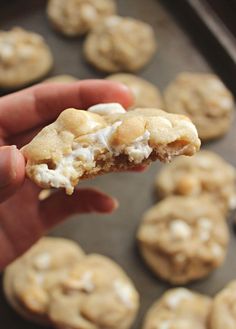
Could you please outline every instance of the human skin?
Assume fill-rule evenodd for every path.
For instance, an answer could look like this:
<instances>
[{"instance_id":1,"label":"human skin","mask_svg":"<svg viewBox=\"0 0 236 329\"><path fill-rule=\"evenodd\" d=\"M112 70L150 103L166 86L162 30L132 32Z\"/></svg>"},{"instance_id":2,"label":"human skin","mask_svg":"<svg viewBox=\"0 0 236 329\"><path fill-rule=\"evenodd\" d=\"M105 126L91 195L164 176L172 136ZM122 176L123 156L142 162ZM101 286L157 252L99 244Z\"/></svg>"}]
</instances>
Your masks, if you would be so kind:
<instances>
[{"instance_id":1,"label":"human skin","mask_svg":"<svg viewBox=\"0 0 236 329\"><path fill-rule=\"evenodd\" d=\"M66 108L72 107L82 109L86 109L95 104L101 103L118 102L127 109L132 103L132 97L127 87L121 84L109 81L93 80L86 80L68 84L60 84L54 83L40 84L0 98L0 251L0 271L6 266L25 251L43 235L49 230L72 214L91 213L111 213L118 205L116 200L96 189L82 188L76 190L72 197L67 196L60 190L51 194L47 199L40 201L38 197L40 188L25 178L25 160L19 149L33 138L40 129L51 122Z\"/></svg>"}]
</instances>

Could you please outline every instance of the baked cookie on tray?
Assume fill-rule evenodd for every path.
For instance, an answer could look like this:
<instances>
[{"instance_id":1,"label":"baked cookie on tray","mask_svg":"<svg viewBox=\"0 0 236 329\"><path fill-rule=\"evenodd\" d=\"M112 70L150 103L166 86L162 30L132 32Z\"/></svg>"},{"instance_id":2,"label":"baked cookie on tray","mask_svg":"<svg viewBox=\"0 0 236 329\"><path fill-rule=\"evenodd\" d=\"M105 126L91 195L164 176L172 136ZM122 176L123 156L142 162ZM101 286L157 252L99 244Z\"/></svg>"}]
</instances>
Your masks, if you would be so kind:
<instances>
[{"instance_id":1,"label":"baked cookie on tray","mask_svg":"<svg viewBox=\"0 0 236 329\"><path fill-rule=\"evenodd\" d=\"M60 32L67 36L77 36L82 35L88 32L95 27L99 23L103 21L107 17L116 14L116 2L113 0L49 0L47 10L48 17L54 27Z\"/></svg>"},{"instance_id":2,"label":"baked cookie on tray","mask_svg":"<svg viewBox=\"0 0 236 329\"><path fill-rule=\"evenodd\" d=\"M55 327L59 329L98 329L102 328L111 329L127 329L131 327L137 313L139 305L139 296L132 282L118 265L106 257L99 255L93 254L88 256L83 260L72 268L69 274L65 279L52 293L48 315L50 320Z\"/></svg>"},{"instance_id":3,"label":"baked cookie on tray","mask_svg":"<svg viewBox=\"0 0 236 329\"><path fill-rule=\"evenodd\" d=\"M176 78L166 89L164 93L165 109L169 112L183 114L189 117L196 126L200 137L203 140L207 140L219 137L225 134L229 129L232 121L234 105L233 97L231 93L217 76L213 74L197 73L181 73Z\"/></svg>"},{"instance_id":4,"label":"baked cookie on tray","mask_svg":"<svg viewBox=\"0 0 236 329\"><path fill-rule=\"evenodd\" d=\"M189 290L184 288L175 288L177 289L172 289L164 293L162 297L153 304L147 313L146 317L144 322L143 329L190 329L208 329L209 317L211 309L212 302L211 298L206 296ZM224 329L223 326L218 328Z\"/></svg>"},{"instance_id":5,"label":"baked cookie on tray","mask_svg":"<svg viewBox=\"0 0 236 329\"><path fill-rule=\"evenodd\" d=\"M93 106L86 111L73 109L64 110L55 122L45 128L28 144L22 150L27 162L26 169L28 177L41 187L46 188L52 187L59 188L65 188L67 193L71 194L80 179L87 178L108 172L126 170L139 165L149 163L155 160L168 161L175 155L192 155L200 148L200 142L195 127L187 117L168 113L157 109L138 109L126 112L122 106L116 104L102 104Z\"/></svg>"},{"instance_id":6,"label":"baked cookie on tray","mask_svg":"<svg viewBox=\"0 0 236 329\"><path fill-rule=\"evenodd\" d=\"M156 41L153 29L149 24L143 22L130 17L110 16L89 33L85 41L84 50L87 61L101 71L110 72L128 71L133 72L139 70L147 64L154 55L156 48Z\"/></svg>"},{"instance_id":7,"label":"baked cookie on tray","mask_svg":"<svg viewBox=\"0 0 236 329\"><path fill-rule=\"evenodd\" d=\"M161 198L171 195L196 196L206 195L210 197L214 203L221 208L225 214L228 210L232 210L236 208L236 169L217 154L213 152L204 150L199 152L192 157L191 158L181 157L174 159L172 163L168 164L161 170L157 174L155 182L158 194Z\"/></svg>"},{"instance_id":8,"label":"baked cookie on tray","mask_svg":"<svg viewBox=\"0 0 236 329\"><path fill-rule=\"evenodd\" d=\"M106 79L122 83L129 87L133 95L134 99L134 104L131 108L141 107L158 108L162 109L163 107L163 102L161 94L157 86L156 86L148 81L137 76L132 74L122 73L117 73L119 74L114 74L107 77Z\"/></svg>"},{"instance_id":9,"label":"baked cookie on tray","mask_svg":"<svg viewBox=\"0 0 236 329\"><path fill-rule=\"evenodd\" d=\"M47 82L64 83L69 83L78 81L79 79L71 75L65 74L61 75L59 75L51 77L43 81L43 82Z\"/></svg>"},{"instance_id":10,"label":"baked cookie on tray","mask_svg":"<svg viewBox=\"0 0 236 329\"><path fill-rule=\"evenodd\" d=\"M53 58L51 52L44 39L40 35L23 29L18 27L15 27L8 31L0 31L0 88L10 89L20 87L26 85L39 79L48 73L53 64Z\"/></svg>"},{"instance_id":11,"label":"baked cookie on tray","mask_svg":"<svg viewBox=\"0 0 236 329\"><path fill-rule=\"evenodd\" d=\"M210 329L235 329L236 327L236 311L235 307L236 303L236 281L232 281L221 291L216 295L213 301L213 303L210 320Z\"/></svg>"},{"instance_id":12,"label":"baked cookie on tray","mask_svg":"<svg viewBox=\"0 0 236 329\"><path fill-rule=\"evenodd\" d=\"M66 239L45 237L38 242L27 252L6 268L4 275L4 289L5 295L10 305L22 316L31 321L49 325L48 315L47 315L50 299L50 293L65 277L70 268L82 260L85 256L83 250L75 242Z\"/></svg>"},{"instance_id":13,"label":"baked cookie on tray","mask_svg":"<svg viewBox=\"0 0 236 329\"><path fill-rule=\"evenodd\" d=\"M137 234L138 241L141 253L145 261L152 271L159 277L173 284L182 284L205 277L222 264L225 258L229 237L228 229L224 218L212 202L205 198L201 197L196 198L192 197L170 196L151 208L145 213Z\"/></svg>"}]
</instances>

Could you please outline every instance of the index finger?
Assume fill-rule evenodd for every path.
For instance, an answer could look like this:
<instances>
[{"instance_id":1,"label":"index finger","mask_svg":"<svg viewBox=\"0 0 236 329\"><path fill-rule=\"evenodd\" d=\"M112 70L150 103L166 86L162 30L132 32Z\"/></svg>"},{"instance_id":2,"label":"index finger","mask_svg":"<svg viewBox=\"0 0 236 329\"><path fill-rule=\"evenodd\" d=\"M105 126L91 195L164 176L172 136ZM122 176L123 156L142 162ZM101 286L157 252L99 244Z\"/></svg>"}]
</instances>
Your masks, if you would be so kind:
<instances>
[{"instance_id":1,"label":"index finger","mask_svg":"<svg viewBox=\"0 0 236 329\"><path fill-rule=\"evenodd\" d=\"M5 96L0 99L0 136L4 138L23 132L43 124L47 124L52 121L65 109L71 107L82 109L86 109L95 104L101 103L118 102L126 108L132 104L132 95L127 87L119 83L102 80L86 80L68 84L58 84L54 83L40 84L30 88Z\"/></svg>"}]
</instances>

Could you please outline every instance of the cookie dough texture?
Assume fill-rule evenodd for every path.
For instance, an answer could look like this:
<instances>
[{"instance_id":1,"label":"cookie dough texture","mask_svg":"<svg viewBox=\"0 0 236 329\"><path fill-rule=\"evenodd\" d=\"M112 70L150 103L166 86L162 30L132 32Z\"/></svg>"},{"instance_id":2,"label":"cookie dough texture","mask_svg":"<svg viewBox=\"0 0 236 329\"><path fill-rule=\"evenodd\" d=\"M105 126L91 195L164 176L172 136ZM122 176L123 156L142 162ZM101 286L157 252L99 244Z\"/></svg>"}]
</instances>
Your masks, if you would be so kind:
<instances>
[{"instance_id":1,"label":"cookie dough texture","mask_svg":"<svg viewBox=\"0 0 236 329\"><path fill-rule=\"evenodd\" d=\"M182 73L176 77L176 78L166 89L164 95L166 110L172 113L184 114L190 118L196 126L200 137L203 140L207 140L219 137L225 134L229 130L232 119L234 106L233 97L230 92L219 79L218 77L212 74L196 73Z\"/></svg>"},{"instance_id":2,"label":"cookie dough texture","mask_svg":"<svg viewBox=\"0 0 236 329\"><path fill-rule=\"evenodd\" d=\"M45 80L44 81L44 82L48 82L63 83L69 83L78 81L79 79L73 76L65 74L61 75L59 75L51 77Z\"/></svg>"},{"instance_id":3,"label":"cookie dough texture","mask_svg":"<svg viewBox=\"0 0 236 329\"><path fill-rule=\"evenodd\" d=\"M98 69L103 71L110 72L128 71L133 72L138 70L145 66L150 60L154 54L156 49L156 42L154 32L151 26L141 21L129 17L111 16L93 30L87 37L84 46L84 52L87 60Z\"/></svg>"},{"instance_id":4,"label":"cookie dough texture","mask_svg":"<svg viewBox=\"0 0 236 329\"><path fill-rule=\"evenodd\" d=\"M65 35L71 37L85 34L95 27L107 17L116 13L116 5L114 0L49 0L47 10L48 17L51 22L56 29Z\"/></svg>"},{"instance_id":5,"label":"cookie dough texture","mask_svg":"<svg viewBox=\"0 0 236 329\"><path fill-rule=\"evenodd\" d=\"M157 301L153 304L147 314L144 322L143 329L188 329L192 328L197 329L208 329L209 314L211 309L212 301L209 297L196 293L184 288L176 288L168 291ZM223 326L218 328L224 328Z\"/></svg>"},{"instance_id":6,"label":"cookie dough texture","mask_svg":"<svg viewBox=\"0 0 236 329\"><path fill-rule=\"evenodd\" d=\"M50 296L51 292L64 278L71 267L76 263L80 262L85 256L83 250L74 242L60 238L48 238L43 238L37 243L26 253L9 266L7 268L4 275L4 289L6 297L9 303L19 314L33 322L38 322L44 324L48 324L49 322L47 314L50 301Z\"/></svg>"},{"instance_id":7,"label":"cookie dough texture","mask_svg":"<svg viewBox=\"0 0 236 329\"><path fill-rule=\"evenodd\" d=\"M213 303L210 321L210 329L220 329L224 328L231 329L235 329L236 327L236 311L235 307L236 301L236 281L232 281L220 292L216 295L213 301Z\"/></svg>"},{"instance_id":8,"label":"cookie dough texture","mask_svg":"<svg viewBox=\"0 0 236 329\"><path fill-rule=\"evenodd\" d=\"M27 31L21 28L17 27L7 31L0 31L0 88L17 88L28 84L46 75L53 65L53 58L51 52L44 39L39 35L35 33Z\"/></svg>"},{"instance_id":9,"label":"cookie dough texture","mask_svg":"<svg viewBox=\"0 0 236 329\"><path fill-rule=\"evenodd\" d=\"M132 107L133 108L141 107L142 108L148 107L155 108L163 108L163 102L161 94L158 88L153 84L146 80L131 74L122 73L118 74L113 74L106 78L109 80L119 82L124 84L128 87L129 87L133 95L134 99L134 103Z\"/></svg>"},{"instance_id":10,"label":"cookie dough texture","mask_svg":"<svg viewBox=\"0 0 236 329\"><path fill-rule=\"evenodd\" d=\"M61 329L98 329L102 328L111 329L128 329L133 322L139 306L139 297L137 292L131 281L119 266L104 256L94 254L87 257L73 268L67 277L58 288L53 291L49 312L49 317L54 326Z\"/></svg>"},{"instance_id":11,"label":"cookie dough texture","mask_svg":"<svg viewBox=\"0 0 236 329\"><path fill-rule=\"evenodd\" d=\"M147 264L157 276L173 284L183 284L204 277L222 264L224 260L229 237L228 229L221 213L208 199L201 198L173 196L165 199L147 211L144 215L137 236L141 253Z\"/></svg>"},{"instance_id":12,"label":"cookie dough texture","mask_svg":"<svg viewBox=\"0 0 236 329\"><path fill-rule=\"evenodd\" d=\"M232 210L236 208L236 169L221 157L215 153L210 151L200 151L191 158L181 157L174 159L172 163L165 166L156 176L155 182L158 193L161 198L172 195L193 196L197 197L203 195L210 197L215 205L219 206L221 210L225 213L230 209Z\"/></svg>"},{"instance_id":13,"label":"cookie dough texture","mask_svg":"<svg viewBox=\"0 0 236 329\"><path fill-rule=\"evenodd\" d=\"M53 187L57 188L61 187L66 189L70 195L80 179L92 177L107 172L124 170L159 159L163 161L168 161L174 156L182 154L193 155L199 148L200 144L195 127L187 117L171 114L155 109L138 109L126 112L120 104L111 104L102 104L94 106L85 111L73 109L68 109L61 113L57 120L52 124L46 127L27 145L22 150L27 162L26 170L28 176L37 184L44 188Z\"/></svg>"}]
</instances>

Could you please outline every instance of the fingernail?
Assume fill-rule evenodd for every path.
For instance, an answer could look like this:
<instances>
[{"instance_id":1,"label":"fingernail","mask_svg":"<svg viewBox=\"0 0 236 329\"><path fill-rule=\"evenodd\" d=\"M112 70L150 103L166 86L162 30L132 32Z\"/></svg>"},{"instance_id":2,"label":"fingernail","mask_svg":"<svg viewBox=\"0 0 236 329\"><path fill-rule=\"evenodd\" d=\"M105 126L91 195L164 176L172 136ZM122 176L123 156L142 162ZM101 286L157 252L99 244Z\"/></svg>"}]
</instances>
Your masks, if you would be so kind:
<instances>
[{"instance_id":1,"label":"fingernail","mask_svg":"<svg viewBox=\"0 0 236 329\"><path fill-rule=\"evenodd\" d=\"M119 203L117 199L115 198L113 198L113 206L115 211L119 206Z\"/></svg>"},{"instance_id":2,"label":"fingernail","mask_svg":"<svg viewBox=\"0 0 236 329\"><path fill-rule=\"evenodd\" d=\"M16 178L17 156L17 149L15 145L11 146L5 146L0 148L0 188L2 188L8 185Z\"/></svg>"},{"instance_id":3,"label":"fingernail","mask_svg":"<svg viewBox=\"0 0 236 329\"><path fill-rule=\"evenodd\" d=\"M117 199L115 198L109 198L109 200L107 200L106 209L105 208L105 213L109 213L108 214L113 212L119 207L119 203Z\"/></svg>"}]
</instances>

